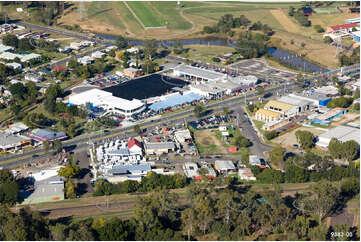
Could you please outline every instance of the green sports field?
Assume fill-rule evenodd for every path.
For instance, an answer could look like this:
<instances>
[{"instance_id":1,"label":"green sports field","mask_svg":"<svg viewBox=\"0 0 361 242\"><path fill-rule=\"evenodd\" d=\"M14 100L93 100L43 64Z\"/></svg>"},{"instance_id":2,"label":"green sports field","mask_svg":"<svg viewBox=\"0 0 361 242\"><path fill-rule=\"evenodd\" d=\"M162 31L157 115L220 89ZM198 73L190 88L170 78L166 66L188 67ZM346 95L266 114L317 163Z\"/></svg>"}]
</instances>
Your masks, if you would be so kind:
<instances>
[{"instance_id":1,"label":"green sports field","mask_svg":"<svg viewBox=\"0 0 361 242\"><path fill-rule=\"evenodd\" d=\"M166 22L163 18L158 9L154 8L151 2L127 2L129 6L141 21L145 27L158 27L165 26Z\"/></svg>"}]
</instances>

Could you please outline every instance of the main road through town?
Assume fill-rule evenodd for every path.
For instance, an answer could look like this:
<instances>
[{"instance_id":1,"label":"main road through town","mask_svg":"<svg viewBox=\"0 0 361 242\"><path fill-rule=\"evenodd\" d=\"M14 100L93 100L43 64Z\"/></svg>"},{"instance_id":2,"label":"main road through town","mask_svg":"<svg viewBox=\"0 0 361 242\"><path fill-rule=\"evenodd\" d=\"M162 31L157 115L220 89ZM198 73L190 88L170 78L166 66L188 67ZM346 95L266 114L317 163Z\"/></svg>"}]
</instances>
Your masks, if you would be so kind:
<instances>
[{"instance_id":1,"label":"main road through town","mask_svg":"<svg viewBox=\"0 0 361 242\"><path fill-rule=\"evenodd\" d=\"M110 129L106 132L96 132L85 134L75 138L67 140L62 142L65 148L70 147L73 152L89 147L89 141L100 143L113 137L120 136L124 138L134 135L136 135L133 131L134 125L126 127ZM38 161L50 157L54 156L52 151L47 152L42 148L36 148L36 149L20 154L0 157L0 166L9 168ZM184 123L185 119L187 121L195 120L192 109L162 117L150 119L146 121L137 123L143 128L147 127L147 132L162 124L166 124L169 126L175 125L180 123ZM244 100L247 99L247 101L257 100L259 98L258 93L254 92L246 95L239 96L222 100L216 103L206 105L205 108L214 110L216 109L220 110L224 107L237 107L234 105L244 105ZM270 93L273 95L279 92L281 88L278 86L267 89L265 93ZM286 85L288 89L295 88L296 84Z\"/></svg>"}]
</instances>

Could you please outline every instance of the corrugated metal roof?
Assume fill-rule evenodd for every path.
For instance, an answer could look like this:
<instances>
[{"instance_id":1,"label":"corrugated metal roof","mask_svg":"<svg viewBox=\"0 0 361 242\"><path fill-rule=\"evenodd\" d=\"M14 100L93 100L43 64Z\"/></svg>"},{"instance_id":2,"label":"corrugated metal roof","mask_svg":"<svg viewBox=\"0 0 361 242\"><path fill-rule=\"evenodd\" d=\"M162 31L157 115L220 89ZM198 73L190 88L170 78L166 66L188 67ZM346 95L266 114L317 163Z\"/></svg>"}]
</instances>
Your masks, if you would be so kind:
<instances>
[{"instance_id":1,"label":"corrugated metal roof","mask_svg":"<svg viewBox=\"0 0 361 242\"><path fill-rule=\"evenodd\" d=\"M266 109L267 108L274 107L280 109L281 109L282 112L285 112L289 110L293 107L293 105L286 103L274 100L270 100L265 106L264 108Z\"/></svg>"},{"instance_id":2,"label":"corrugated metal roof","mask_svg":"<svg viewBox=\"0 0 361 242\"><path fill-rule=\"evenodd\" d=\"M270 110L260 109L255 113L257 113L262 114L270 117L279 118L280 116L280 114L276 112Z\"/></svg>"}]
</instances>

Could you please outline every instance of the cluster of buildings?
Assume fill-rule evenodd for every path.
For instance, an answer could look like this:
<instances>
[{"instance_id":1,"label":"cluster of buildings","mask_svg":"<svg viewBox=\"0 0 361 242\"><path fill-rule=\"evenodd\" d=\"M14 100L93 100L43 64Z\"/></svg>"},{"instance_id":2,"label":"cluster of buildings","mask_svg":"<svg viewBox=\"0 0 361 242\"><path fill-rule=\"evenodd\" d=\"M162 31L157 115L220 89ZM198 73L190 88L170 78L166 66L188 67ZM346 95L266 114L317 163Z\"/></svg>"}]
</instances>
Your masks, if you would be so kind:
<instances>
[{"instance_id":1,"label":"cluster of buildings","mask_svg":"<svg viewBox=\"0 0 361 242\"><path fill-rule=\"evenodd\" d=\"M137 137L126 140L119 140L111 141L100 146L95 149L95 156L97 167L95 174L97 174L111 182L118 182L126 180L135 180L140 181L142 177L146 175L150 171L162 174L173 174L175 173L162 169L152 169L151 166L158 157L165 154L179 152L183 152L184 154L195 155L196 151L194 145L190 146L188 145L192 143L192 138L188 129L183 129L172 132L168 131L161 136L153 137L153 135L146 135L142 137Z\"/></svg>"},{"instance_id":2,"label":"cluster of buildings","mask_svg":"<svg viewBox=\"0 0 361 242\"><path fill-rule=\"evenodd\" d=\"M336 138L337 139L341 142L346 142L352 140L360 144L360 127L354 127L343 125L341 125L334 128L330 129L324 133L320 134L317 138L318 140L316 143L317 146L323 148L327 149L330 142L332 138Z\"/></svg>"},{"instance_id":3,"label":"cluster of buildings","mask_svg":"<svg viewBox=\"0 0 361 242\"><path fill-rule=\"evenodd\" d=\"M35 146L42 144L43 140L44 141L64 140L68 136L63 132L59 132L51 130L45 129L36 129L30 130L30 128L24 124L20 122L11 125L5 130L0 132L0 151L6 152L10 152L14 151L19 150L23 147L32 145Z\"/></svg>"},{"instance_id":4,"label":"cluster of buildings","mask_svg":"<svg viewBox=\"0 0 361 242\"><path fill-rule=\"evenodd\" d=\"M40 54L30 53L16 53L14 47L8 46L1 44L0 45L0 60L4 61L8 64L15 69L21 69L21 64L23 63L27 63L31 61L39 61L41 60L41 56Z\"/></svg>"},{"instance_id":5,"label":"cluster of buildings","mask_svg":"<svg viewBox=\"0 0 361 242\"><path fill-rule=\"evenodd\" d=\"M312 89L311 91L304 91L301 93L292 93L286 96L281 97L276 100L271 100L266 103L264 107L258 110L255 114L255 120L261 121L265 123L263 127L266 130L271 130L279 128L283 126L289 122L293 117L301 115L305 115L307 111L312 110L324 110L325 115L324 116L325 120L332 120L328 118L336 118L338 114L337 110L331 111L325 108L330 101L331 101L332 97L338 95L338 89L330 86L320 88L316 89ZM317 118L314 115L313 118ZM320 118L324 119L322 116Z\"/></svg>"},{"instance_id":6,"label":"cluster of buildings","mask_svg":"<svg viewBox=\"0 0 361 242\"><path fill-rule=\"evenodd\" d=\"M60 167L54 167L54 168L39 170L37 172L30 174L27 178L28 184L26 186L27 189L24 188L20 190L19 196L22 200L23 205L40 203L44 202L48 202L64 200L64 182L60 176L59 177L57 173Z\"/></svg>"},{"instance_id":7,"label":"cluster of buildings","mask_svg":"<svg viewBox=\"0 0 361 242\"><path fill-rule=\"evenodd\" d=\"M84 106L90 104L94 108L101 108L105 110L105 114L111 114L129 117L130 116L137 114L141 112L146 109L145 103L137 99L129 100L113 96L112 93L98 89L94 88L80 93L69 96L68 101L68 105L80 105Z\"/></svg>"},{"instance_id":8,"label":"cluster of buildings","mask_svg":"<svg viewBox=\"0 0 361 242\"><path fill-rule=\"evenodd\" d=\"M237 168L231 160L216 160L214 163L214 168L208 164L203 164L200 168L197 163L193 162L185 162L182 167L184 173L187 177L192 179L201 180L203 175L209 178L215 178L218 174L224 176L237 176L241 180L251 181L255 181L256 179L250 168L248 168L243 165L241 165Z\"/></svg>"},{"instance_id":9,"label":"cluster of buildings","mask_svg":"<svg viewBox=\"0 0 361 242\"><path fill-rule=\"evenodd\" d=\"M360 17L352 19L347 19L345 24L338 25L334 26L330 26L328 27L326 32L328 32L322 37L329 37L333 40L336 40L341 39L347 37L352 37L355 42L354 47L355 47L359 46L360 40L360 26L359 28L360 21ZM359 8L357 8L358 10L359 12Z\"/></svg>"},{"instance_id":10,"label":"cluster of buildings","mask_svg":"<svg viewBox=\"0 0 361 242\"><path fill-rule=\"evenodd\" d=\"M189 89L193 92L200 95L205 98L210 99L217 99L221 98L225 95L229 95L254 89L257 82L258 78L254 76L244 76L230 77L226 74L206 69L195 67L188 65L183 64L179 65L173 69L173 75L191 81L191 85L189 85Z\"/></svg>"}]
</instances>

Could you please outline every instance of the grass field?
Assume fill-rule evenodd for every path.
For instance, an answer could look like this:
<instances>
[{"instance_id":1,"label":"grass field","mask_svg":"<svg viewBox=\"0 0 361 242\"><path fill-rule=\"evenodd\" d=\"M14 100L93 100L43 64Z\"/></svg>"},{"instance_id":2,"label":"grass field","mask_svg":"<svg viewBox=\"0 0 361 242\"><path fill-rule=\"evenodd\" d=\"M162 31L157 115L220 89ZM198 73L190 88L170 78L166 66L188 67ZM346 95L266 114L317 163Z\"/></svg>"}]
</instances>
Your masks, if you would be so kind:
<instances>
[{"instance_id":1,"label":"grass field","mask_svg":"<svg viewBox=\"0 0 361 242\"><path fill-rule=\"evenodd\" d=\"M162 18L162 16L158 10L153 6L151 2L126 2L136 15L141 21L145 27L157 27L164 26L166 25L166 21Z\"/></svg>"},{"instance_id":2,"label":"grass field","mask_svg":"<svg viewBox=\"0 0 361 242\"><path fill-rule=\"evenodd\" d=\"M329 8L314 8L313 10L318 14L333 14L340 13L340 12L336 7L333 7Z\"/></svg>"}]
</instances>

